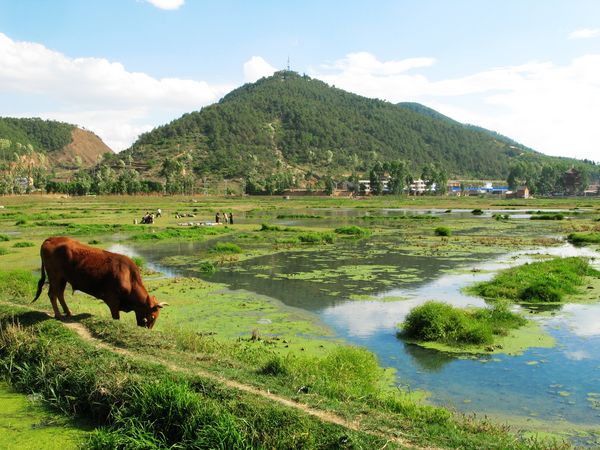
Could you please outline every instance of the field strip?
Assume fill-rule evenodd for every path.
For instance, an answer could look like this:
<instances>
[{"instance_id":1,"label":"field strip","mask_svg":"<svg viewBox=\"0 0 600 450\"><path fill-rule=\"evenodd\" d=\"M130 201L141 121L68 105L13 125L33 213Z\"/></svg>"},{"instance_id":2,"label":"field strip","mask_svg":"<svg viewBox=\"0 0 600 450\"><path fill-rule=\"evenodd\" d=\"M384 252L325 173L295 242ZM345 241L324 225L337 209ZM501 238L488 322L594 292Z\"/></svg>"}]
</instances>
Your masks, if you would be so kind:
<instances>
[{"instance_id":1,"label":"field strip","mask_svg":"<svg viewBox=\"0 0 600 450\"><path fill-rule=\"evenodd\" d=\"M253 395L259 396L287 407L295 409L317 418L322 421L340 426L354 431L366 433L382 438L406 448L421 450L442 450L435 447L423 447L415 445L401 437L381 432L361 429L359 421L350 421L330 412L316 409L308 405L291 400L262 389L220 376L205 370L196 368L192 369L185 368L159 358L155 356L157 363L162 365L173 371L205 377L231 388ZM123 348L111 345L93 336L85 326L80 323L71 321L62 321L63 325L76 333L79 337L97 347L136 360L144 360L143 356ZM46 311L26 305L4 301L0 301L3 304L22 308L50 315Z\"/></svg>"}]
</instances>

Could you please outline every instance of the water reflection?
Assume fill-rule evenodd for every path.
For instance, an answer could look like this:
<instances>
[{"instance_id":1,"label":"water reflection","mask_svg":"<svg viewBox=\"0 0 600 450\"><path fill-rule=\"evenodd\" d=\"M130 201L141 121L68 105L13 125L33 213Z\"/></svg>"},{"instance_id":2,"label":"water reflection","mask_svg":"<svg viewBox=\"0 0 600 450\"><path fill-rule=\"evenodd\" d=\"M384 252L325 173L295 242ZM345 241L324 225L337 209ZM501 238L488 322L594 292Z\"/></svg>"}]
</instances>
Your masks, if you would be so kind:
<instances>
[{"instance_id":1,"label":"water reflection","mask_svg":"<svg viewBox=\"0 0 600 450\"><path fill-rule=\"evenodd\" d=\"M434 350L424 348L417 345L406 343L402 343L403 345L404 352L409 355L419 368L427 372L432 372L436 373L441 371L446 365L456 360L456 357L452 355Z\"/></svg>"}]
</instances>

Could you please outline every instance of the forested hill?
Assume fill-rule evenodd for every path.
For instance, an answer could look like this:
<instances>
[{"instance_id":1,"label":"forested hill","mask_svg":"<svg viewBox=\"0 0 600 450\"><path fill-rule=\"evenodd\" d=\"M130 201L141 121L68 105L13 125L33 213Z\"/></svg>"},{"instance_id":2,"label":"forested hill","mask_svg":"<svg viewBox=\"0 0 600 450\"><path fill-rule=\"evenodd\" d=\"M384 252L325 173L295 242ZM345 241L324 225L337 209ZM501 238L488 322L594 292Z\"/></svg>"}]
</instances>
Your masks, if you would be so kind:
<instances>
[{"instance_id":1,"label":"forested hill","mask_svg":"<svg viewBox=\"0 0 600 450\"><path fill-rule=\"evenodd\" d=\"M157 174L168 157L192 168L197 175L218 174L228 177L240 176L253 177L267 176L275 172L287 171L297 177L302 174L333 175L353 172L364 173L377 161L405 160L416 174L425 164L434 163L445 168L450 177L506 179L513 158L547 158L489 131L465 126L427 108L403 107L387 102L363 97L332 87L321 81L289 71L282 71L251 84L247 84L231 92L218 103L184 115L180 118L140 136L137 142L119 157L132 157L142 171Z\"/></svg>"},{"instance_id":2,"label":"forested hill","mask_svg":"<svg viewBox=\"0 0 600 450\"><path fill-rule=\"evenodd\" d=\"M97 136L93 133L70 124L61 122L36 118L16 118L0 117L0 163L4 165L23 159L35 160L37 165L43 164L49 170L64 174L95 165L103 154L111 154L112 150Z\"/></svg>"},{"instance_id":3,"label":"forested hill","mask_svg":"<svg viewBox=\"0 0 600 450\"><path fill-rule=\"evenodd\" d=\"M408 109L426 116L462 126L468 129L475 131L482 132L489 135L492 138L505 143L509 145L525 151L534 152L533 149L526 147L510 138L491 130L479 126L461 123L449 117L444 115L433 109L421 104L413 102L402 102L397 104L399 107Z\"/></svg>"}]
</instances>

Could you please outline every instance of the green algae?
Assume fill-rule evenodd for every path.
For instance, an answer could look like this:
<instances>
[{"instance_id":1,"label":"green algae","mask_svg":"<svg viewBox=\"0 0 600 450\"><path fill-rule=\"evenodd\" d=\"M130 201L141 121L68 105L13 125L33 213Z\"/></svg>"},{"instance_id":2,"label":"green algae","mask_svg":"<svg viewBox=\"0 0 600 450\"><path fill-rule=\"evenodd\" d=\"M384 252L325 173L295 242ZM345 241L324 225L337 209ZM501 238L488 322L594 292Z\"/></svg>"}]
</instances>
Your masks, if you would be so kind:
<instances>
[{"instance_id":1,"label":"green algae","mask_svg":"<svg viewBox=\"0 0 600 450\"><path fill-rule=\"evenodd\" d=\"M274 299L242 290L230 291L223 284L211 283L193 278L158 279L148 283L155 295L168 300L172 307L164 309L157 324L157 329L165 329L176 328L211 334L220 339L243 338L255 338L259 336L264 339L269 339L274 349L284 351L300 351L308 353L323 353L340 342L331 338L331 331L320 322L317 316L308 312L287 306Z\"/></svg>"},{"instance_id":2,"label":"green algae","mask_svg":"<svg viewBox=\"0 0 600 450\"><path fill-rule=\"evenodd\" d=\"M35 396L28 396L12 392L6 384L0 383L0 438L0 448L7 449L31 450L48 449L66 450L80 448L81 443L89 432L77 427L66 418L50 413L35 401Z\"/></svg>"}]
</instances>

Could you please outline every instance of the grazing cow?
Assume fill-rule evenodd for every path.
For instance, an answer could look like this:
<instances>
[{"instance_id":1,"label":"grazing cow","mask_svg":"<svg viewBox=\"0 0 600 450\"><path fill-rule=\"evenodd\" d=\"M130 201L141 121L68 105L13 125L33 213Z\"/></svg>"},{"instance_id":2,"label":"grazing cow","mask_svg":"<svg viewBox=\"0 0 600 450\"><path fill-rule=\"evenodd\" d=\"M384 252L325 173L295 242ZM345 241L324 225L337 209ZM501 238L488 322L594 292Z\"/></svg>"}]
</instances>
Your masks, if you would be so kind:
<instances>
[{"instance_id":1,"label":"grazing cow","mask_svg":"<svg viewBox=\"0 0 600 450\"><path fill-rule=\"evenodd\" d=\"M64 293L67 282L75 290L79 290L102 300L109 306L113 319L119 320L120 311L128 312L135 311L138 326L152 328L158 318L160 309L168 303L157 303L156 298L149 295L143 284L138 267L129 257L88 246L67 237L50 237L42 244L40 253L42 261L41 274L36 295L32 303L38 299L41 293L47 272L49 283L49 295L56 319L60 319L61 315L57 306L57 297L67 317L72 315L64 299Z\"/></svg>"}]
</instances>

